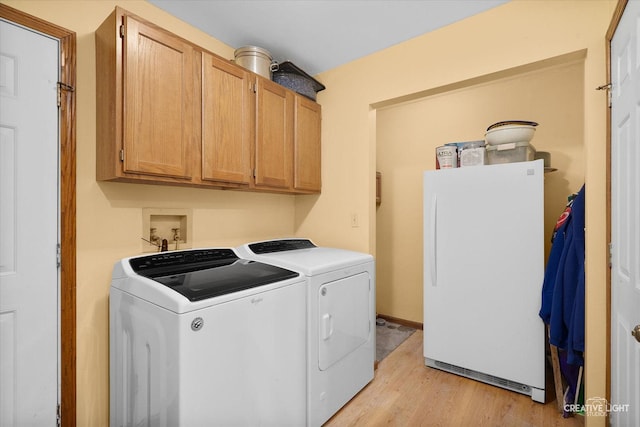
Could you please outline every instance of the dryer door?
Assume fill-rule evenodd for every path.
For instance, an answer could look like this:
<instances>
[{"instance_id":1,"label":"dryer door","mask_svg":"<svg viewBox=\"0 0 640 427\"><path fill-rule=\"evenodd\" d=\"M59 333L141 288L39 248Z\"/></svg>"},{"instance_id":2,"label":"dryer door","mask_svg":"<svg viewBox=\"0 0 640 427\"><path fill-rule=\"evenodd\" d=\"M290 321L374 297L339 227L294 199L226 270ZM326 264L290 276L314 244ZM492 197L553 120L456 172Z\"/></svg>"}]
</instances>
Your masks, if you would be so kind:
<instances>
[{"instance_id":1,"label":"dryer door","mask_svg":"<svg viewBox=\"0 0 640 427\"><path fill-rule=\"evenodd\" d=\"M363 272L352 276L324 284L319 289L318 299L319 303L319 345L319 369L324 371L365 343L368 339L371 332L370 305L370 278L368 273Z\"/></svg>"}]
</instances>

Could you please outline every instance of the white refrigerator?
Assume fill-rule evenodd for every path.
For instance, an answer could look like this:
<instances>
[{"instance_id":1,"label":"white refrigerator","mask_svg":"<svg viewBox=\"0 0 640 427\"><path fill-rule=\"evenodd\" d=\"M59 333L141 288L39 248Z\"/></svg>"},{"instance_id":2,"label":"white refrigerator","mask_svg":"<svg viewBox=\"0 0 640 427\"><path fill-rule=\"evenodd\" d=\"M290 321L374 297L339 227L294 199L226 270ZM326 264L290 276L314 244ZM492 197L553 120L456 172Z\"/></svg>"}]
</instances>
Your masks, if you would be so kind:
<instances>
[{"instance_id":1,"label":"white refrigerator","mask_svg":"<svg viewBox=\"0 0 640 427\"><path fill-rule=\"evenodd\" d=\"M424 171L424 356L426 365L528 395L535 401L545 403L545 326L539 315L544 269L544 234L543 197L544 173L543 160L536 161Z\"/></svg>"}]
</instances>

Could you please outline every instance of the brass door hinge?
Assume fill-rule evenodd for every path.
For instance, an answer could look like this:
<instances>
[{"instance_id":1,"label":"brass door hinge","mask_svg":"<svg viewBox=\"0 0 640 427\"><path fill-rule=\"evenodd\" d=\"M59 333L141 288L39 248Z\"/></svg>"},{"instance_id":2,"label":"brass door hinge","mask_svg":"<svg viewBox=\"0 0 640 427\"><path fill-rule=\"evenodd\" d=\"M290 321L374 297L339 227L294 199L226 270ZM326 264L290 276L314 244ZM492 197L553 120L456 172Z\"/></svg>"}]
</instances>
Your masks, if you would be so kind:
<instances>
[{"instance_id":1,"label":"brass door hinge","mask_svg":"<svg viewBox=\"0 0 640 427\"><path fill-rule=\"evenodd\" d=\"M613 258L613 246L611 242L608 245L608 262L609 268L612 268Z\"/></svg>"},{"instance_id":2,"label":"brass door hinge","mask_svg":"<svg viewBox=\"0 0 640 427\"><path fill-rule=\"evenodd\" d=\"M62 91L73 92L75 91L74 87L62 82L57 82L57 107L59 108L61 105L61 101Z\"/></svg>"},{"instance_id":3,"label":"brass door hinge","mask_svg":"<svg viewBox=\"0 0 640 427\"><path fill-rule=\"evenodd\" d=\"M612 103L612 83L609 83L596 87L596 90L606 90L607 92L607 104L609 108L611 107Z\"/></svg>"}]
</instances>

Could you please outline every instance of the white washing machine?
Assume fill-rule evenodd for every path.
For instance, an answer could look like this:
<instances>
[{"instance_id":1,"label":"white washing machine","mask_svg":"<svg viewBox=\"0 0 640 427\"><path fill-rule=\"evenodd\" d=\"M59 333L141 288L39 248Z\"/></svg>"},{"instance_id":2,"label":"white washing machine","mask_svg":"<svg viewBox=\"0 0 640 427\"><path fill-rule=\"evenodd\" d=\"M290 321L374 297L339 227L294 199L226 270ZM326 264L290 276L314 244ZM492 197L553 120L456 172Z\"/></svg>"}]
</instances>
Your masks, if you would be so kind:
<instances>
[{"instance_id":1,"label":"white washing machine","mask_svg":"<svg viewBox=\"0 0 640 427\"><path fill-rule=\"evenodd\" d=\"M112 427L148 425L173 427L230 426L300 426L306 424L306 280L296 272L258 262L239 259L233 250L213 248L159 253L124 259L115 264L110 293L110 423Z\"/></svg>"},{"instance_id":2,"label":"white washing machine","mask_svg":"<svg viewBox=\"0 0 640 427\"><path fill-rule=\"evenodd\" d=\"M246 244L236 249L242 258L252 259L298 272L308 279L308 372L308 425L314 427L322 425L373 379L375 355L375 269L373 257L368 254L339 249L315 246L309 239L281 239Z\"/></svg>"}]
</instances>

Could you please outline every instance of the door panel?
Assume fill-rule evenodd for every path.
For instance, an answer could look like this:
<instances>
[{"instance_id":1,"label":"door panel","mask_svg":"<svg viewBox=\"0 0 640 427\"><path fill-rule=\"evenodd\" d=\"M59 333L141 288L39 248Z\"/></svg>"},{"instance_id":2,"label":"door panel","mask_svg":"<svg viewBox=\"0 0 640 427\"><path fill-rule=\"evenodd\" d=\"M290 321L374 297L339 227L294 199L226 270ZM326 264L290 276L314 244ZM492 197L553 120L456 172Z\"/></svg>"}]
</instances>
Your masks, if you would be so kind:
<instances>
[{"instance_id":1,"label":"door panel","mask_svg":"<svg viewBox=\"0 0 640 427\"><path fill-rule=\"evenodd\" d=\"M204 53L203 58L203 95L202 178L206 180L248 184L250 180L250 147L251 141L250 122L251 118L250 111L252 103L250 98L248 73L231 64Z\"/></svg>"},{"instance_id":2,"label":"door panel","mask_svg":"<svg viewBox=\"0 0 640 427\"><path fill-rule=\"evenodd\" d=\"M611 43L612 106L611 111L611 241L612 248L611 283L612 312L611 325L611 405L629 405L611 407L624 409L610 412L612 426L640 426L640 367L640 332L636 340L632 334L635 326L640 324L640 176L637 169L640 162L639 130L640 116L638 108L640 104L640 58L638 52L640 48L640 2L629 1Z\"/></svg>"},{"instance_id":3,"label":"door panel","mask_svg":"<svg viewBox=\"0 0 640 427\"><path fill-rule=\"evenodd\" d=\"M299 190L312 191L320 191L321 187L321 109L320 105L301 96L296 96L295 116L294 161L294 188Z\"/></svg>"},{"instance_id":4,"label":"door panel","mask_svg":"<svg viewBox=\"0 0 640 427\"><path fill-rule=\"evenodd\" d=\"M188 44L161 31L137 21L133 17L125 16L124 73L124 164L126 172L189 178L191 173L191 158L194 130L194 89L193 48Z\"/></svg>"},{"instance_id":5,"label":"door panel","mask_svg":"<svg viewBox=\"0 0 640 427\"><path fill-rule=\"evenodd\" d=\"M276 83L262 79L258 79L257 90L256 137L256 170L255 185L280 189L291 189L292 177L293 114L293 104L294 98L292 93Z\"/></svg>"},{"instance_id":6,"label":"door panel","mask_svg":"<svg viewBox=\"0 0 640 427\"><path fill-rule=\"evenodd\" d=\"M319 306L319 370L325 370L355 350L367 341L369 336L371 323L369 302L370 282L368 273L360 273L353 276L327 283L320 287L318 296Z\"/></svg>"},{"instance_id":7,"label":"door panel","mask_svg":"<svg viewBox=\"0 0 640 427\"><path fill-rule=\"evenodd\" d=\"M5 21L0 21L0 197L0 326L0 426L55 425L58 396L58 273L56 255L56 247L58 240L58 123L57 94L59 42Z\"/></svg>"}]
</instances>

